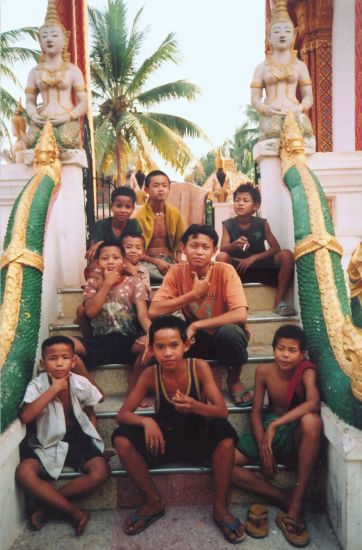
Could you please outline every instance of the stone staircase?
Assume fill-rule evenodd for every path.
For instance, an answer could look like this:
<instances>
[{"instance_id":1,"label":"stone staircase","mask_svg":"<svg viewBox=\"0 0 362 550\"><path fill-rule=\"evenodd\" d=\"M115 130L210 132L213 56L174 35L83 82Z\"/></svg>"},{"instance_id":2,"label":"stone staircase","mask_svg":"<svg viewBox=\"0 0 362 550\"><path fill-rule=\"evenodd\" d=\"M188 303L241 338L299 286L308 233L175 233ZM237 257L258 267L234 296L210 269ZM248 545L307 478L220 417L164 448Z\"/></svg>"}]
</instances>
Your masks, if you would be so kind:
<instances>
[{"instance_id":1,"label":"stone staircase","mask_svg":"<svg viewBox=\"0 0 362 550\"><path fill-rule=\"evenodd\" d=\"M271 312L274 295L274 289L255 283L245 285L246 294L250 307L248 319L248 326L252 336L249 345L249 362L242 368L241 381L246 386L253 386L255 369L260 363L271 362L273 358L271 343L275 330L285 322L298 323L299 319L295 316L285 320ZM213 499L212 471L208 466L198 467L179 464L151 470L155 482L166 505L210 505ZM98 430L104 440L106 448L111 449L111 435L116 426L115 415L123 402L132 366L113 364L99 366L92 374L106 395L106 399L96 407ZM141 495L122 467L116 455L110 459L111 476L103 486L78 501L80 505L89 510L113 509L119 507L138 507L142 501ZM49 327L50 335L60 334L69 335L79 335L78 325L73 322L76 309L82 299L82 289L68 289L58 289L59 316ZM216 380L224 395L229 411L229 419L239 435L249 426L250 408L241 410L233 405L227 393L225 369L211 360L210 364ZM323 475L317 470L310 485L308 499L320 503L323 495ZM280 465L275 481L286 489L292 486L296 475ZM230 496L230 504L246 504L252 500L254 496L232 488ZM56 483L59 487L78 473L66 468ZM136 414L154 414L153 409L138 409Z\"/></svg>"}]
</instances>

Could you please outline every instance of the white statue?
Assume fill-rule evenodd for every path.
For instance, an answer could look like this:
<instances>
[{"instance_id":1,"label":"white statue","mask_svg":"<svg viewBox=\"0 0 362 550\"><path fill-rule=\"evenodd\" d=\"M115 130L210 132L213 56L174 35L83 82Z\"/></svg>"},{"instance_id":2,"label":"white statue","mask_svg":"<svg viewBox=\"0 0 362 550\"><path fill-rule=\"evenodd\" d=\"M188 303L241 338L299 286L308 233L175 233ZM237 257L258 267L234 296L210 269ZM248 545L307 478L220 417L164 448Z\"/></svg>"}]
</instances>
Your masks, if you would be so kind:
<instances>
[{"instance_id":1,"label":"white statue","mask_svg":"<svg viewBox=\"0 0 362 550\"><path fill-rule=\"evenodd\" d=\"M296 32L287 10L287 0L276 0L270 25L270 32L269 36L270 48L264 61L256 67L251 85L251 104L260 114L260 130L259 141L266 140L280 137L280 132L287 112L292 111L305 139L314 140L312 126L307 114L313 103L312 84L307 66L297 58L297 53L294 47ZM297 100L297 89L299 85L301 101ZM265 97L263 100L263 89L265 89Z\"/></svg>"},{"instance_id":2,"label":"white statue","mask_svg":"<svg viewBox=\"0 0 362 550\"><path fill-rule=\"evenodd\" d=\"M54 127L57 142L61 149L76 149L80 147L80 135L79 118L87 113L88 103L86 89L83 75L80 69L69 61L69 54L67 50L70 33L64 27L59 19L54 0L49 0L47 12L44 24L39 30L39 39L42 52L39 64L30 71L26 89L26 110L32 122L26 137L26 145L29 149L34 147L39 137L41 130L48 118ZM40 93L43 102L40 108L37 104L37 98ZM76 104L73 103L72 92L75 92Z\"/></svg>"}]
</instances>

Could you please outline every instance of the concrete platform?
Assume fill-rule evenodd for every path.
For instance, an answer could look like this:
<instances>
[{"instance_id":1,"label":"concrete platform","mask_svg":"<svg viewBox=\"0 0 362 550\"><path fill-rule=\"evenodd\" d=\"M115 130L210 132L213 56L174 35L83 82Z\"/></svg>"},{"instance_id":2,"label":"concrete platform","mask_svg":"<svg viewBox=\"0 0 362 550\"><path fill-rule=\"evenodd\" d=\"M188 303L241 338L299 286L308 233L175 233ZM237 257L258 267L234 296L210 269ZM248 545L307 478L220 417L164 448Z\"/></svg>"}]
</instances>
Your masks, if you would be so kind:
<instances>
[{"instance_id":1,"label":"concrete platform","mask_svg":"<svg viewBox=\"0 0 362 550\"><path fill-rule=\"evenodd\" d=\"M165 516L142 533L133 537L126 536L122 530L124 519L129 512L122 510L97 511L92 513L85 532L82 537L76 538L73 527L68 523L58 520L53 520L46 525L42 531L34 532L27 527L8 550L48 550L54 548L58 550L148 550L152 548L166 550L229 550L232 546L226 542L212 520L212 511L211 506L180 506L168 509ZM311 541L307 550L337 550L341 548L329 524L325 514L306 511L306 520L311 536ZM277 509L269 505L269 534L265 539L259 540L247 537L240 548L247 550L287 550L291 548L274 522ZM247 507L235 506L231 509L241 520L245 521Z\"/></svg>"}]
</instances>

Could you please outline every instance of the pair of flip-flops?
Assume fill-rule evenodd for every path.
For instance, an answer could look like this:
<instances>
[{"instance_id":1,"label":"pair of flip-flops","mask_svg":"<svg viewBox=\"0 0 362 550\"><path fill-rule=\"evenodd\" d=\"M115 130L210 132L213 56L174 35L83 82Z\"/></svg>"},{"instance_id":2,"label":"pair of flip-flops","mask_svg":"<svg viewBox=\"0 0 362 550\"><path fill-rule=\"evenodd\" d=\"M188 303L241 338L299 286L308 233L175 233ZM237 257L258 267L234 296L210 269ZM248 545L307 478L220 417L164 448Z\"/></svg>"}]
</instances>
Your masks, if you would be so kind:
<instances>
[{"instance_id":1,"label":"pair of flip-flops","mask_svg":"<svg viewBox=\"0 0 362 550\"><path fill-rule=\"evenodd\" d=\"M273 313L283 317L297 316L297 312L294 307L290 305L286 302L285 301L281 301L280 303L275 306L272 310Z\"/></svg>"},{"instance_id":2,"label":"pair of flip-flops","mask_svg":"<svg viewBox=\"0 0 362 550\"><path fill-rule=\"evenodd\" d=\"M237 517L232 523L226 521L218 520L214 518L214 522L220 530L226 541L232 544L238 544L242 542L246 538L246 534L244 531L242 536L237 536L235 531L244 525L240 521ZM224 530L227 529L227 532Z\"/></svg>"},{"instance_id":3,"label":"pair of flip-flops","mask_svg":"<svg viewBox=\"0 0 362 550\"><path fill-rule=\"evenodd\" d=\"M279 511L276 517L276 524L281 530L286 540L292 545L296 547L304 547L308 545L310 541L310 535L304 522L298 522L289 516L286 512ZM268 522L268 511L266 506L259 504L254 504L249 507L247 518L245 525L245 530L248 535L254 538L260 539L266 537L268 534L269 529Z\"/></svg>"},{"instance_id":4,"label":"pair of flip-flops","mask_svg":"<svg viewBox=\"0 0 362 550\"><path fill-rule=\"evenodd\" d=\"M131 524L123 529L124 533L129 536L133 536L138 534L148 528L151 524L155 522L161 518L165 515L165 510L160 512L152 515L143 515L136 512L133 512L130 517ZM140 521L144 522L136 529L130 530L131 527L135 525L135 524Z\"/></svg>"},{"instance_id":5,"label":"pair of flip-flops","mask_svg":"<svg viewBox=\"0 0 362 550\"><path fill-rule=\"evenodd\" d=\"M240 408L248 408L252 405L253 401L252 397L246 401L242 399L245 395L252 392L252 388L247 388L240 392L232 392L231 394L232 400L234 405Z\"/></svg>"}]
</instances>

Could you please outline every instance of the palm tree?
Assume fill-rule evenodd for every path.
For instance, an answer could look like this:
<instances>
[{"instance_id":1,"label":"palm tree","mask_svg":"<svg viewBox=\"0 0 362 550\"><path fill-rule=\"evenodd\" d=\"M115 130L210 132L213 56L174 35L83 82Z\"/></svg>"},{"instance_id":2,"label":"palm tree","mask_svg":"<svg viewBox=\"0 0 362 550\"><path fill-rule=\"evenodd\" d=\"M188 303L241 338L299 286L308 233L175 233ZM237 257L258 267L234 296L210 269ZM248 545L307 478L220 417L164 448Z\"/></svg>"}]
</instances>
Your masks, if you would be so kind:
<instances>
[{"instance_id":1,"label":"palm tree","mask_svg":"<svg viewBox=\"0 0 362 550\"><path fill-rule=\"evenodd\" d=\"M235 162L239 170L253 179L254 175L253 148L258 140L259 128L259 114L249 104L244 111L247 119L239 128L237 128L232 140L228 140L224 145L229 145L231 156Z\"/></svg>"},{"instance_id":2,"label":"palm tree","mask_svg":"<svg viewBox=\"0 0 362 550\"><path fill-rule=\"evenodd\" d=\"M33 27L23 27L23 28L2 32L0 35L0 50L1 54L0 65L0 80L7 79L21 88L22 87L12 68L18 61L27 61L33 59L37 61L39 56L39 52L30 48L16 46L15 44L20 40L30 37L36 40L36 33L37 29ZM15 110L18 101L4 88L0 86L0 111L2 115L0 122L0 136L9 135L4 119L10 119Z\"/></svg>"},{"instance_id":3,"label":"palm tree","mask_svg":"<svg viewBox=\"0 0 362 550\"><path fill-rule=\"evenodd\" d=\"M137 66L137 57L148 29L139 30L139 21L143 9L138 12L129 30L126 19L127 9L124 0L109 0L105 12L89 7L90 27L92 32L93 42L91 57L91 74L94 87L93 97L98 105L98 114L95 118L96 134L95 143L98 172L111 151L116 159L117 175L117 185L121 184L126 165L126 160L137 148L141 153L148 169L152 166L152 153L154 149L172 166L182 171L193 158L191 151L183 140L184 136L193 137L206 137L202 130L189 120L177 116L143 110L151 107L165 100L184 98L194 100L200 91L197 86L185 80L179 80L145 90L145 86L150 76L165 63L178 61L178 50L174 33L169 33L153 53Z\"/></svg>"}]
</instances>

